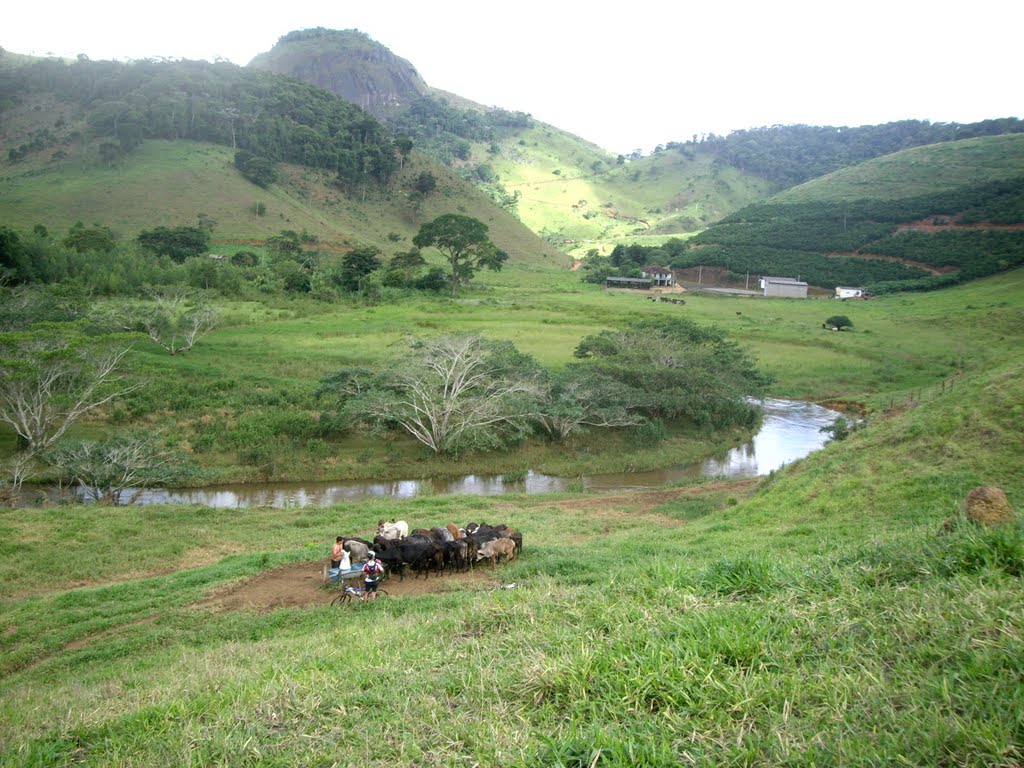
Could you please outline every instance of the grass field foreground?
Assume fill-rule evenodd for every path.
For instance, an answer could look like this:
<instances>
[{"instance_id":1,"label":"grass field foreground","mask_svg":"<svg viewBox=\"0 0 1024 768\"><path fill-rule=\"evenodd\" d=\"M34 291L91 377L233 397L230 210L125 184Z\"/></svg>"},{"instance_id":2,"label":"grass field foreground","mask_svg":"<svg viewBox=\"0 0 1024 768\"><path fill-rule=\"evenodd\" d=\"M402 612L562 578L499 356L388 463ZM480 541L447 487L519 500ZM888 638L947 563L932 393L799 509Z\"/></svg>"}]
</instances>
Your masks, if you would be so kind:
<instances>
[{"instance_id":1,"label":"grass field foreground","mask_svg":"<svg viewBox=\"0 0 1024 768\"><path fill-rule=\"evenodd\" d=\"M0 765L355 765L370 762L413 766L494 765L614 766L725 765L1017 765L1024 756L1024 525L983 529L958 519L961 500L977 484L999 485L1018 509L1024 496L1024 377L1019 358L987 372L965 375L960 387L890 416L759 482L601 497L440 498L352 504L328 509L237 510L66 507L56 519L41 511L4 511L5 577L16 585L0 602ZM323 604L278 610L217 612L206 606L208 596L286 563L321 558L335 532L365 531L386 516L426 525L473 519L509 523L525 533L522 558L496 571L493 583L338 611ZM60 562L102 563L105 573L85 586L69 589Z\"/></svg>"}]
</instances>

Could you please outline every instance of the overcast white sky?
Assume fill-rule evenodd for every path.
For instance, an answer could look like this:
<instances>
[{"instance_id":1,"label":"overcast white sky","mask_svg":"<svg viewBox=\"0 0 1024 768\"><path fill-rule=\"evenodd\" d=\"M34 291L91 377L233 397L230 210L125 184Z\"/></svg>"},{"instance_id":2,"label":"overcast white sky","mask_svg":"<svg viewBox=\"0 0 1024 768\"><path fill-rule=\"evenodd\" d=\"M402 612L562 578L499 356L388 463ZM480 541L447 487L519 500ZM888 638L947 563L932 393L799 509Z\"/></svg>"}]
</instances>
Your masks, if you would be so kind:
<instances>
[{"instance_id":1,"label":"overcast white sky","mask_svg":"<svg viewBox=\"0 0 1024 768\"><path fill-rule=\"evenodd\" d=\"M0 20L0 47L21 54L88 55L91 59L224 58L243 66L289 31L308 28L359 29L413 64L428 84L487 105L522 111L617 153L702 135L775 124L862 125L905 119L966 122L1024 114L1020 39L1024 10L1021 0L861 0L854 2L787 0L636 0L615 3L524 0L496 3L461 0L336 0L127 2L123 0L11 2Z\"/></svg>"}]
</instances>

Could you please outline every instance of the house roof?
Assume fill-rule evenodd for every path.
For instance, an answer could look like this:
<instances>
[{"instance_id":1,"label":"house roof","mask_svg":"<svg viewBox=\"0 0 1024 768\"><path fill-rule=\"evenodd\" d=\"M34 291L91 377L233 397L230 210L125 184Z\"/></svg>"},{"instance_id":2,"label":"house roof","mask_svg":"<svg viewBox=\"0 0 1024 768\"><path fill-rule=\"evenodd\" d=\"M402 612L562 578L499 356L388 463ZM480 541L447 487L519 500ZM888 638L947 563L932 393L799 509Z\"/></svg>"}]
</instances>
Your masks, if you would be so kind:
<instances>
[{"instance_id":1,"label":"house roof","mask_svg":"<svg viewBox=\"0 0 1024 768\"><path fill-rule=\"evenodd\" d=\"M794 278L782 277L764 276L762 278L765 282L801 285L807 285L807 283Z\"/></svg>"}]
</instances>

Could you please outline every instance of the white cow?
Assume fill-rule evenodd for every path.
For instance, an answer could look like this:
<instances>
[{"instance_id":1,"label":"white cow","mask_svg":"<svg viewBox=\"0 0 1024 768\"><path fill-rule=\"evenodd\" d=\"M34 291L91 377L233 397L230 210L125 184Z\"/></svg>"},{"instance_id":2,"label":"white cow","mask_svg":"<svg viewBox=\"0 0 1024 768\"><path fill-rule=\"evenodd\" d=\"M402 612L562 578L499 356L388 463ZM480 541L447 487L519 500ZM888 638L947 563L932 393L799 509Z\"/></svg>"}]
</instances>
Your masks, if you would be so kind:
<instances>
[{"instance_id":1,"label":"white cow","mask_svg":"<svg viewBox=\"0 0 1024 768\"><path fill-rule=\"evenodd\" d=\"M406 521L401 520L395 521L385 521L381 520L378 525L378 535L387 540L395 540L407 537L409 532L409 527Z\"/></svg>"}]
</instances>

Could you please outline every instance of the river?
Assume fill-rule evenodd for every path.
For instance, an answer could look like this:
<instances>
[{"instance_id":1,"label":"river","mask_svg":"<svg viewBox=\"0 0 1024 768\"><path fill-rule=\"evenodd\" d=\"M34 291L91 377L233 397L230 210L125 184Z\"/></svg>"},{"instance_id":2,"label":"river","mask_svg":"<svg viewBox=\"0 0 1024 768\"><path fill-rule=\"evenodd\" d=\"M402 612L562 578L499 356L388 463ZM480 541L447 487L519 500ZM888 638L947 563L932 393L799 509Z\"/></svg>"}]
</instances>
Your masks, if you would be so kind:
<instances>
[{"instance_id":1,"label":"river","mask_svg":"<svg viewBox=\"0 0 1024 768\"><path fill-rule=\"evenodd\" d=\"M525 477L506 482L501 475L471 475L449 478L413 479L382 482L348 481L321 483L289 483L239 484L186 489L155 488L122 494L134 504L196 504L221 508L265 506L280 508L330 505L347 501L371 498L407 498L430 495L459 494L491 496L512 493L540 494L581 488L588 491L629 490L656 488L685 479L703 476L737 479L766 475L821 448L830 438L820 428L832 424L839 413L811 403L768 398L764 403L763 426L750 442L698 463L641 472L605 474L576 477L555 477L530 470Z\"/></svg>"}]
</instances>

